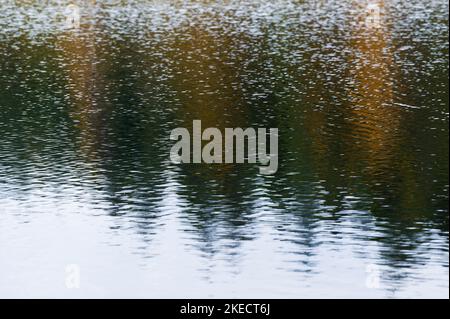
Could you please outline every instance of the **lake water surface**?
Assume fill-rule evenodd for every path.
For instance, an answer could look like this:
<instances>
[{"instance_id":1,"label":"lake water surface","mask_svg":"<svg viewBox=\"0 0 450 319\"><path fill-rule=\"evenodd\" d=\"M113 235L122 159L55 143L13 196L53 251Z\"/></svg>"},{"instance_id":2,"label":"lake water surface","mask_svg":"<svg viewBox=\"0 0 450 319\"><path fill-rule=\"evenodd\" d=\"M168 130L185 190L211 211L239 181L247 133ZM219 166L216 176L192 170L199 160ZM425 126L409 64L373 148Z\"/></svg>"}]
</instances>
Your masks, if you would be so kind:
<instances>
[{"instance_id":1,"label":"lake water surface","mask_svg":"<svg viewBox=\"0 0 450 319\"><path fill-rule=\"evenodd\" d=\"M360 1L297 1L293 0L193 1L121 1L78 1L81 16L79 28L66 24L67 7L30 1L0 1L0 297L53 297L218 298L432 297L449 298L449 170L448 3L444 0L379 0L380 17ZM260 175L257 164L175 165L169 159L171 129L190 126L198 118L204 127L279 127L279 170L274 176Z\"/></svg>"}]
</instances>

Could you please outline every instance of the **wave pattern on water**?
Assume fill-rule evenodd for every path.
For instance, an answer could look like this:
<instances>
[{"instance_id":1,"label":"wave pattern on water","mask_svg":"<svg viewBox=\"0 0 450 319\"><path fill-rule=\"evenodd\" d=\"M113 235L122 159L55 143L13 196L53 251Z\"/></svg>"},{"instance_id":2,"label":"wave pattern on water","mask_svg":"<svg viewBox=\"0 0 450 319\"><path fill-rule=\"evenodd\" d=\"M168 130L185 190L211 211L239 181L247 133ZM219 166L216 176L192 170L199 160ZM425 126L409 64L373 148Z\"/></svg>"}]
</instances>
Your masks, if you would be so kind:
<instances>
[{"instance_id":1,"label":"wave pattern on water","mask_svg":"<svg viewBox=\"0 0 450 319\"><path fill-rule=\"evenodd\" d=\"M0 5L0 273L0 296L229 297L448 297L448 3L444 1L376 1L384 11L380 21L365 23L368 13L361 1L128 1L128 5L117 5L117 1L77 1L81 15L79 28L68 28L64 15L68 7L3 1ZM278 127L280 131L280 167L276 176L261 176L253 165L174 165L169 162L170 131L178 126L189 127L198 118L204 127ZM66 264L79 263L85 285L75 292L61 285ZM380 289L367 288L367 271L378 266L381 279Z\"/></svg>"}]
</instances>

